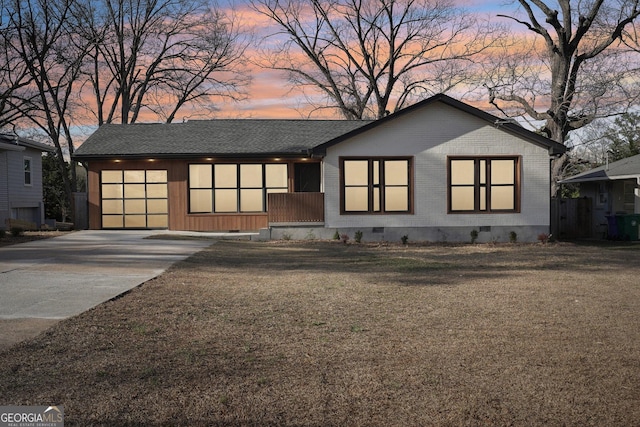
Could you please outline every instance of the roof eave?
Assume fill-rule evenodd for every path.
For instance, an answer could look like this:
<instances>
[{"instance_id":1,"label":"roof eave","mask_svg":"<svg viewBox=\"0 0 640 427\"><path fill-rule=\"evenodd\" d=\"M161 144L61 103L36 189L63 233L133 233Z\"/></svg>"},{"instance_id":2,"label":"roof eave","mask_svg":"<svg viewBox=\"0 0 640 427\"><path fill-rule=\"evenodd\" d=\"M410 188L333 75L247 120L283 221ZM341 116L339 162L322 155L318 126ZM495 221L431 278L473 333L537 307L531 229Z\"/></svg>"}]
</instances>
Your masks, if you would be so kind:
<instances>
[{"instance_id":1,"label":"roof eave","mask_svg":"<svg viewBox=\"0 0 640 427\"><path fill-rule=\"evenodd\" d=\"M39 150L43 152L52 153L56 151L55 147L44 144L37 143L37 145L33 144L22 144L31 148Z\"/></svg>"},{"instance_id":2,"label":"roof eave","mask_svg":"<svg viewBox=\"0 0 640 427\"><path fill-rule=\"evenodd\" d=\"M558 181L559 184L570 184L587 182L610 181L633 179L640 180L640 174L633 174L629 175L612 175L592 177L576 177Z\"/></svg>"},{"instance_id":3,"label":"roof eave","mask_svg":"<svg viewBox=\"0 0 640 427\"><path fill-rule=\"evenodd\" d=\"M22 146L0 142L0 148L1 150L12 151L25 151L26 147Z\"/></svg>"},{"instance_id":4,"label":"roof eave","mask_svg":"<svg viewBox=\"0 0 640 427\"><path fill-rule=\"evenodd\" d=\"M7 150L14 151L22 151L28 148L38 150L42 152L55 152L55 147L45 144L34 141L28 140L22 138L18 138L15 143L0 142L0 148Z\"/></svg>"},{"instance_id":5,"label":"roof eave","mask_svg":"<svg viewBox=\"0 0 640 427\"><path fill-rule=\"evenodd\" d=\"M284 152L248 153L159 153L137 154L83 154L73 154L72 159L80 161L115 160L139 160L156 159L160 160L177 159L183 160L188 159L217 158L235 159L248 158L258 159L271 158L303 158L312 157L310 150L305 150L298 153Z\"/></svg>"}]
</instances>

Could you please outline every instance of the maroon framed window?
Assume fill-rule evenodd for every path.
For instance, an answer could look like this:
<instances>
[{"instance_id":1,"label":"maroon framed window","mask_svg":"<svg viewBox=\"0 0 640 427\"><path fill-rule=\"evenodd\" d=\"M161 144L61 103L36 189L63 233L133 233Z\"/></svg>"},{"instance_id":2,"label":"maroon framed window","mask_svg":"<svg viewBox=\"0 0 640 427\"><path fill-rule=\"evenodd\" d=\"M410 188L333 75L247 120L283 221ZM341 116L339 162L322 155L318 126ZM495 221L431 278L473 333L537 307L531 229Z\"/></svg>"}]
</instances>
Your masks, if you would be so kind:
<instances>
[{"instance_id":1,"label":"maroon framed window","mask_svg":"<svg viewBox=\"0 0 640 427\"><path fill-rule=\"evenodd\" d=\"M520 168L521 158L517 156L507 156L503 157L448 157L448 213L511 213L520 211Z\"/></svg>"},{"instance_id":2,"label":"maroon framed window","mask_svg":"<svg viewBox=\"0 0 640 427\"><path fill-rule=\"evenodd\" d=\"M347 214L384 214L411 213L413 202L412 173L413 159L404 157L400 158L388 158L340 158L341 200L341 212Z\"/></svg>"}]
</instances>

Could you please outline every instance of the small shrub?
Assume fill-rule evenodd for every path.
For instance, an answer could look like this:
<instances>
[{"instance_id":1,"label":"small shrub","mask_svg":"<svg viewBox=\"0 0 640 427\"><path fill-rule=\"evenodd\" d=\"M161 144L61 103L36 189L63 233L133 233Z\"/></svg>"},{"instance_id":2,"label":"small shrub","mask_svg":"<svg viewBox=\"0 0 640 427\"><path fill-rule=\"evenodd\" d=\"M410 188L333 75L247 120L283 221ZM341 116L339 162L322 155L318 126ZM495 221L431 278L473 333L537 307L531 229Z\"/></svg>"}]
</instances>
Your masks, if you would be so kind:
<instances>
[{"instance_id":1,"label":"small shrub","mask_svg":"<svg viewBox=\"0 0 640 427\"><path fill-rule=\"evenodd\" d=\"M282 239L285 240L291 240L292 237L291 234L285 232L284 234L283 232Z\"/></svg>"},{"instance_id":2,"label":"small shrub","mask_svg":"<svg viewBox=\"0 0 640 427\"><path fill-rule=\"evenodd\" d=\"M403 245L407 245L408 241L408 235L404 235L401 237L401 241Z\"/></svg>"},{"instance_id":3,"label":"small shrub","mask_svg":"<svg viewBox=\"0 0 640 427\"><path fill-rule=\"evenodd\" d=\"M11 234L13 237L17 237L21 236L24 232L24 231L25 230L20 227L12 227L11 230Z\"/></svg>"},{"instance_id":4,"label":"small shrub","mask_svg":"<svg viewBox=\"0 0 640 427\"><path fill-rule=\"evenodd\" d=\"M158 370L154 367L147 367L139 373L138 378L141 379L147 379L151 380L152 383L155 383L154 379L156 381L159 374Z\"/></svg>"},{"instance_id":5,"label":"small shrub","mask_svg":"<svg viewBox=\"0 0 640 427\"><path fill-rule=\"evenodd\" d=\"M101 379L107 378L109 375L108 371L100 370L96 372L96 376Z\"/></svg>"},{"instance_id":6,"label":"small shrub","mask_svg":"<svg viewBox=\"0 0 640 427\"><path fill-rule=\"evenodd\" d=\"M511 231L509 234L509 239L510 243L516 243L517 241L517 233L515 231Z\"/></svg>"},{"instance_id":7,"label":"small shrub","mask_svg":"<svg viewBox=\"0 0 640 427\"><path fill-rule=\"evenodd\" d=\"M333 239L336 240L340 240L340 235L338 230L336 230L333 236Z\"/></svg>"},{"instance_id":8,"label":"small shrub","mask_svg":"<svg viewBox=\"0 0 640 427\"><path fill-rule=\"evenodd\" d=\"M6 238L6 230L4 229L0 229L0 239L4 238L5 236Z\"/></svg>"},{"instance_id":9,"label":"small shrub","mask_svg":"<svg viewBox=\"0 0 640 427\"><path fill-rule=\"evenodd\" d=\"M358 230L359 231L356 231L354 235L354 239L356 243L361 243L361 242L363 235L362 231Z\"/></svg>"},{"instance_id":10,"label":"small shrub","mask_svg":"<svg viewBox=\"0 0 640 427\"><path fill-rule=\"evenodd\" d=\"M542 233L538 235L537 239L543 244L549 243L548 242L551 236L549 234L545 233Z\"/></svg>"},{"instance_id":11,"label":"small shrub","mask_svg":"<svg viewBox=\"0 0 640 427\"><path fill-rule=\"evenodd\" d=\"M479 234L477 230L473 229L470 233L471 241L472 244L476 244L475 243L477 239Z\"/></svg>"},{"instance_id":12,"label":"small shrub","mask_svg":"<svg viewBox=\"0 0 640 427\"><path fill-rule=\"evenodd\" d=\"M309 230L307 234L305 235L305 239L308 240L315 240L316 238L316 237L312 230Z\"/></svg>"},{"instance_id":13,"label":"small shrub","mask_svg":"<svg viewBox=\"0 0 640 427\"><path fill-rule=\"evenodd\" d=\"M342 233L340 237L341 241L345 244L347 243L349 239L349 235L345 233Z\"/></svg>"}]
</instances>

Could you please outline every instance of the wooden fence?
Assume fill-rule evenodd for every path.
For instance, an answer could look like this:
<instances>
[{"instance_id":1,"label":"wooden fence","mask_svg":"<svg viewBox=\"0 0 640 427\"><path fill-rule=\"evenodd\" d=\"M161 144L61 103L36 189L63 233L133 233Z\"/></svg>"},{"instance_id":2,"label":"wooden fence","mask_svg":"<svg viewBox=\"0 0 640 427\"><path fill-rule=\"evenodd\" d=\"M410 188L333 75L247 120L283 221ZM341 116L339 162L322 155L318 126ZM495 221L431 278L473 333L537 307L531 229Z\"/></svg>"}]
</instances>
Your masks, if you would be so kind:
<instances>
[{"instance_id":1,"label":"wooden fence","mask_svg":"<svg viewBox=\"0 0 640 427\"><path fill-rule=\"evenodd\" d=\"M593 237L592 210L592 198L584 198L562 199L553 198L551 202L551 223L552 234L561 239L571 239L588 238Z\"/></svg>"}]
</instances>

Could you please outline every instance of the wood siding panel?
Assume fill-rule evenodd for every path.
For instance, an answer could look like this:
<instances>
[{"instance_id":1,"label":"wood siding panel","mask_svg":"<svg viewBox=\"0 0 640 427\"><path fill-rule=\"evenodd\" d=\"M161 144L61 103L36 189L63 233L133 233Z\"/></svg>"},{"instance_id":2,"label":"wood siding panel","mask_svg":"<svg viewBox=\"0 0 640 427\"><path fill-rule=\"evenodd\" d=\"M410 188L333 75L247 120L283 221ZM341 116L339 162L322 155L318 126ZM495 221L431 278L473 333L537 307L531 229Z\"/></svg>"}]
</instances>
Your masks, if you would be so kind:
<instances>
[{"instance_id":1,"label":"wood siding panel","mask_svg":"<svg viewBox=\"0 0 640 427\"><path fill-rule=\"evenodd\" d=\"M186 160L125 160L121 161L107 160L89 162L88 184L89 226L92 230L102 228L101 220L100 191L100 170L131 170L142 169L146 170L161 169L167 170L168 178L168 196L169 230L207 231L227 231L231 230L254 231L268 226L268 213L208 214L188 214L188 168L190 163L215 163L208 161ZM241 160L228 159L228 163L247 163L247 159ZM266 164L271 161L265 160Z\"/></svg>"},{"instance_id":2,"label":"wood siding panel","mask_svg":"<svg viewBox=\"0 0 640 427\"><path fill-rule=\"evenodd\" d=\"M168 169L168 192L169 214L169 230L198 230L200 229L188 228L187 213L188 213L187 198L188 190L187 186L188 172L188 163L185 161L173 161Z\"/></svg>"},{"instance_id":3,"label":"wood siding panel","mask_svg":"<svg viewBox=\"0 0 640 427\"><path fill-rule=\"evenodd\" d=\"M88 210L89 229L101 229L100 192L100 174L99 170L94 162L90 162L87 174L87 188Z\"/></svg>"},{"instance_id":4,"label":"wood siding panel","mask_svg":"<svg viewBox=\"0 0 640 427\"><path fill-rule=\"evenodd\" d=\"M205 231L221 231L238 230L242 231L255 230L267 227L267 213L245 214L188 214L188 174L189 164L201 162L187 161L174 161L169 169L168 175L169 183L169 229L174 230Z\"/></svg>"},{"instance_id":5,"label":"wood siding panel","mask_svg":"<svg viewBox=\"0 0 640 427\"><path fill-rule=\"evenodd\" d=\"M180 230L201 231L253 231L268 227L267 213L258 213L256 214L195 214L182 216L185 225Z\"/></svg>"},{"instance_id":6,"label":"wood siding panel","mask_svg":"<svg viewBox=\"0 0 640 427\"><path fill-rule=\"evenodd\" d=\"M324 193L274 193L268 195L269 217L269 223L306 222L324 222Z\"/></svg>"}]
</instances>

